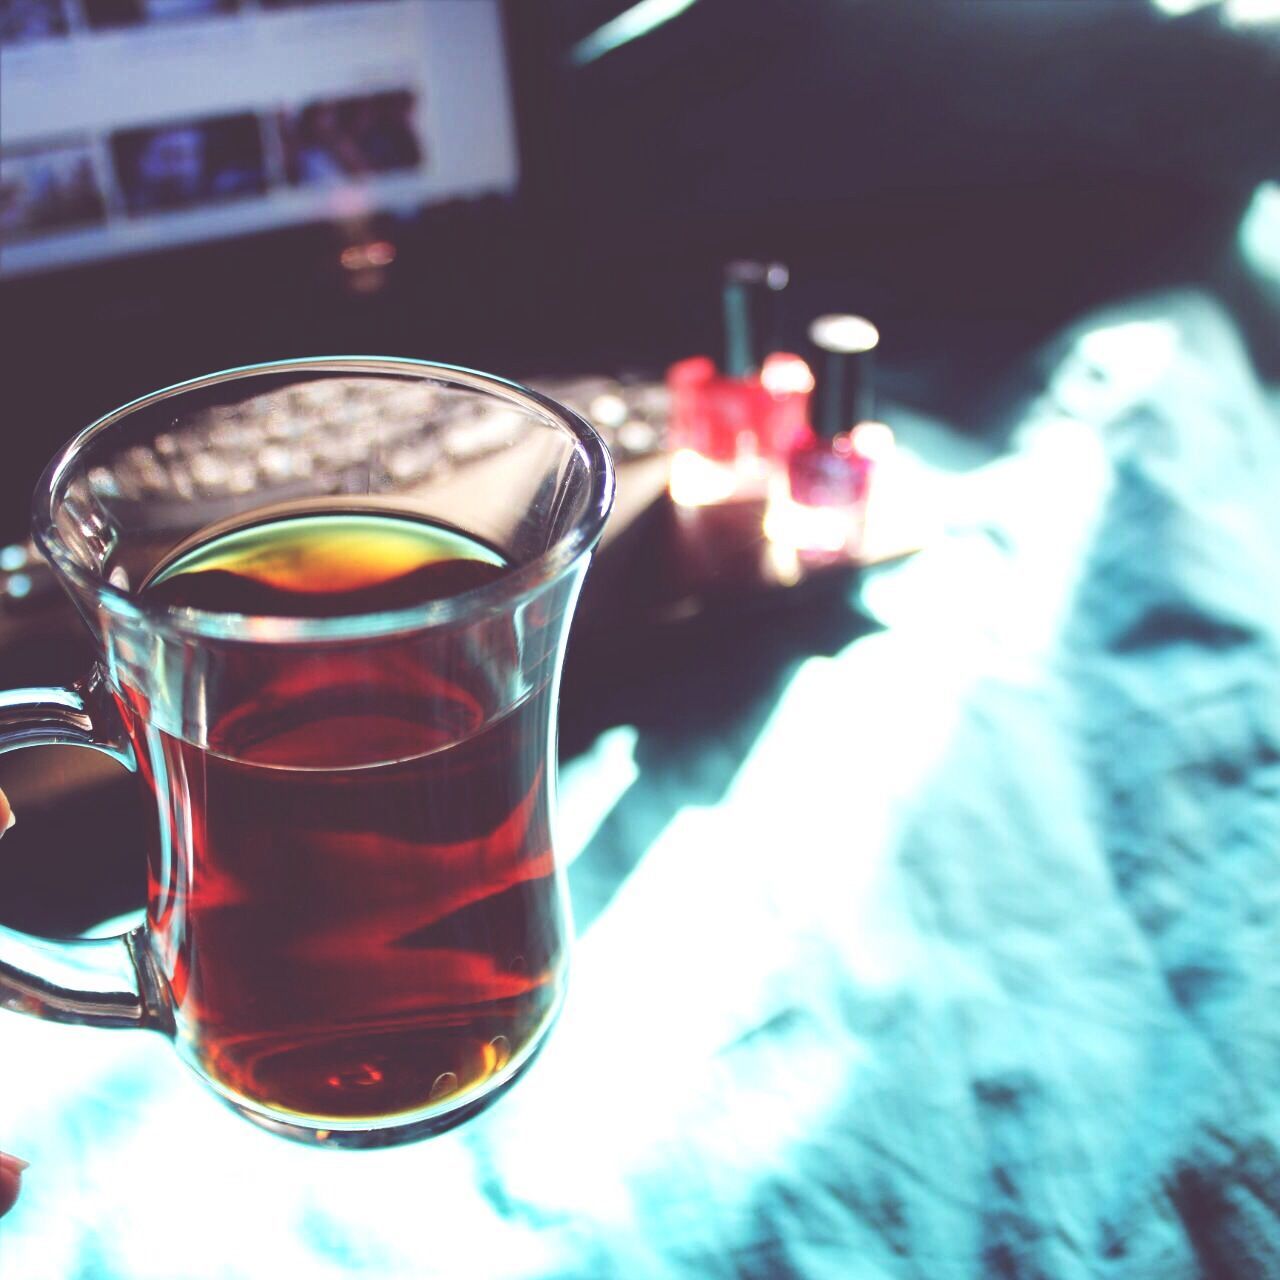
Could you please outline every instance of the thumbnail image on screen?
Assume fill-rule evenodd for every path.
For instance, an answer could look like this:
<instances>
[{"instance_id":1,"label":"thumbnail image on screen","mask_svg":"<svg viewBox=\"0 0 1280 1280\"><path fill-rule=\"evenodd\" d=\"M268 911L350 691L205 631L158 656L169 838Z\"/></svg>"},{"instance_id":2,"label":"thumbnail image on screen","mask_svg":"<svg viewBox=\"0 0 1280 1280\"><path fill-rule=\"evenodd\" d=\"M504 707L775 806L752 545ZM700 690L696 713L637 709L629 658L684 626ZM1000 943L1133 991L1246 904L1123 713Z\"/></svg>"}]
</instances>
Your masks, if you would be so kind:
<instances>
[{"instance_id":1,"label":"thumbnail image on screen","mask_svg":"<svg viewBox=\"0 0 1280 1280\"><path fill-rule=\"evenodd\" d=\"M278 116L288 179L294 185L345 181L362 176L415 168L425 163L425 150L415 128L415 95L407 89L371 94L315 100Z\"/></svg>"},{"instance_id":2,"label":"thumbnail image on screen","mask_svg":"<svg viewBox=\"0 0 1280 1280\"><path fill-rule=\"evenodd\" d=\"M132 215L185 208L265 192L267 186L261 134L257 118L251 112L122 131L112 134L110 143L117 178L127 212Z\"/></svg>"},{"instance_id":3,"label":"thumbnail image on screen","mask_svg":"<svg viewBox=\"0 0 1280 1280\"><path fill-rule=\"evenodd\" d=\"M257 0L263 8L270 10L279 9L287 9L348 3L354 2L354 0Z\"/></svg>"},{"instance_id":4,"label":"thumbnail image on screen","mask_svg":"<svg viewBox=\"0 0 1280 1280\"><path fill-rule=\"evenodd\" d=\"M0 44L17 44L68 35L69 25L63 0L0 0Z\"/></svg>"},{"instance_id":5,"label":"thumbnail image on screen","mask_svg":"<svg viewBox=\"0 0 1280 1280\"><path fill-rule=\"evenodd\" d=\"M219 16L234 12L239 8L240 0L82 0L86 19L91 29L105 29L212 16Z\"/></svg>"},{"instance_id":6,"label":"thumbnail image on screen","mask_svg":"<svg viewBox=\"0 0 1280 1280\"><path fill-rule=\"evenodd\" d=\"M37 235L102 224L106 215L106 202L100 185L91 145L86 141L74 141L0 152L0 240L13 241Z\"/></svg>"}]
</instances>

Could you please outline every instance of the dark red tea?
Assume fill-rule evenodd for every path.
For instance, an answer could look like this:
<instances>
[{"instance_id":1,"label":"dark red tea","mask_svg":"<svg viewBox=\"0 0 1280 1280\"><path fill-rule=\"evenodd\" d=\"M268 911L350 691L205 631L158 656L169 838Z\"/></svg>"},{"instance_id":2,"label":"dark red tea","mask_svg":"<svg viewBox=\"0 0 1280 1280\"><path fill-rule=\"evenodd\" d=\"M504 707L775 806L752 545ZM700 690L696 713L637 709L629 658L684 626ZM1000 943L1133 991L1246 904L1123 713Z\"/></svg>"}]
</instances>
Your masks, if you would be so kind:
<instances>
[{"instance_id":1,"label":"dark red tea","mask_svg":"<svg viewBox=\"0 0 1280 1280\"><path fill-rule=\"evenodd\" d=\"M158 962L171 988L180 1038L203 1071L235 1098L319 1121L377 1120L477 1098L536 1042L557 1004L564 973L565 926L550 842L550 690L545 680L513 701L506 679L518 637L509 617L459 637L446 664L415 639L282 646L268 659L257 645L225 660L203 747L134 722L138 752L165 815L150 859L149 912ZM403 608L483 586L508 571L500 555L458 532L400 516L329 512L275 520L224 533L183 551L152 575L143 595L168 604L262 616L322 618Z\"/></svg>"}]
</instances>

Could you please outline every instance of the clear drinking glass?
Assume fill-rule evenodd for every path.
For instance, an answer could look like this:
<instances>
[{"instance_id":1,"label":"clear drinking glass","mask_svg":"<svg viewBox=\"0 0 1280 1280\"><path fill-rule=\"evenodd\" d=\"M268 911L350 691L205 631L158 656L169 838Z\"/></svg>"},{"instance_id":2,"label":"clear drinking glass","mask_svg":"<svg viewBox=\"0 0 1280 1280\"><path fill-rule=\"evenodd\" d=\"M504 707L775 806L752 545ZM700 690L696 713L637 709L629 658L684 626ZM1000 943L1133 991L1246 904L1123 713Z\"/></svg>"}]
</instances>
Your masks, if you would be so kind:
<instances>
[{"instance_id":1,"label":"clear drinking glass","mask_svg":"<svg viewBox=\"0 0 1280 1280\"><path fill-rule=\"evenodd\" d=\"M111 413L80 434L50 464L35 494L34 537L93 634L98 662L78 685L0 693L0 748L71 743L104 752L138 773L153 811L145 924L113 940L46 941L0 929L0 1005L56 1021L159 1029L207 1084L250 1121L295 1139L341 1146L377 1146L428 1136L460 1122L499 1096L533 1059L559 1009L565 988L570 927L564 879L552 842L557 689L575 597L613 501L609 453L584 420L542 396L495 377L441 365L377 357L298 360L233 370L161 390ZM298 512L396 513L451 528L499 552L509 568L488 584L409 608L334 617L264 617L163 606L137 591L150 573L197 533Z\"/></svg>"}]
</instances>

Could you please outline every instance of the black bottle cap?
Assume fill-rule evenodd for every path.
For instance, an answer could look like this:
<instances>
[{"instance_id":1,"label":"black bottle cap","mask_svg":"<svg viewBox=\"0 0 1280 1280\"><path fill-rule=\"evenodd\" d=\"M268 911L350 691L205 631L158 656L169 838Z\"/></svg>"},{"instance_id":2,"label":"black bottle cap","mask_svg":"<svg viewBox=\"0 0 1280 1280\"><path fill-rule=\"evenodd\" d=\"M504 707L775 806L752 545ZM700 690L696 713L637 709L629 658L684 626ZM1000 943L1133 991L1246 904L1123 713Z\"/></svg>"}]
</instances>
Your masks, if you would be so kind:
<instances>
[{"instance_id":1,"label":"black bottle cap","mask_svg":"<svg viewBox=\"0 0 1280 1280\"><path fill-rule=\"evenodd\" d=\"M810 354L814 385L811 401L811 424L816 434L829 439L872 417L874 412L873 362L875 350L879 342L879 332L869 320L856 315L825 315L813 321L808 332L813 349Z\"/></svg>"},{"instance_id":2,"label":"black bottle cap","mask_svg":"<svg viewBox=\"0 0 1280 1280\"><path fill-rule=\"evenodd\" d=\"M725 343L724 373L730 377L750 377L759 371L765 357L772 350L776 320L774 303L777 295L789 282L789 272L781 262L733 261L725 268L723 296Z\"/></svg>"}]
</instances>

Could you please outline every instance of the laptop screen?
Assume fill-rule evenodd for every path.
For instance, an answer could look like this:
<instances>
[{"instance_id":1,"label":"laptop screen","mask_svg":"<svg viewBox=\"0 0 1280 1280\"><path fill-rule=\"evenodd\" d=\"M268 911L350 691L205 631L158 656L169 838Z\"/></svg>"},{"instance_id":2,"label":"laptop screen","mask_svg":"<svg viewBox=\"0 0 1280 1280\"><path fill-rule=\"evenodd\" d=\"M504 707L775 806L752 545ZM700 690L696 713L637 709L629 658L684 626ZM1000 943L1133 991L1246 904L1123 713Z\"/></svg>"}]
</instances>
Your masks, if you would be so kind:
<instances>
[{"instance_id":1,"label":"laptop screen","mask_svg":"<svg viewBox=\"0 0 1280 1280\"><path fill-rule=\"evenodd\" d=\"M0 0L0 274L9 276L327 219L352 219L379 212L411 213L438 201L515 192L519 160L499 0Z\"/></svg>"}]
</instances>

